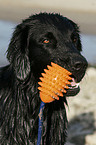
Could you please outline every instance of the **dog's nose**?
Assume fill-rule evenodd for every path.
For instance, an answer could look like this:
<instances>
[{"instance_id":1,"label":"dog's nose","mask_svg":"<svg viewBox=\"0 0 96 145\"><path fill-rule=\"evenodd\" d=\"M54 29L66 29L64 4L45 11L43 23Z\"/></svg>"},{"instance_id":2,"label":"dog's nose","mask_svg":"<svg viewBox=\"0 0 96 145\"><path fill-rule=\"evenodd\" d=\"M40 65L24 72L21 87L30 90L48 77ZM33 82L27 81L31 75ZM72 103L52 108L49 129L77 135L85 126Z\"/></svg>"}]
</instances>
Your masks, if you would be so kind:
<instances>
[{"instance_id":1,"label":"dog's nose","mask_svg":"<svg viewBox=\"0 0 96 145\"><path fill-rule=\"evenodd\" d=\"M78 71L85 65L80 61L76 61L78 62L75 62L73 68Z\"/></svg>"},{"instance_id":2,"label":"dog's nose","mask_svg":"<svg viewBox=\"0 0 96 145\"><path fill-rule=\"evenodd\" d=\"M71 69L72 74L75 76L76 82L80 82L84 75L87 67L88 65L87 61L84 57L79 55L77 58L76 56L71 59L71 66L69 67L73 67Z\"/></svg>"},{"instance_id":3,"label":"dog's nose","mask_svg":"<svg viewBox=\"0 0 96 145\"><path fill-rule=\"evenodd\" d=\"M83 69L84 71L86 69L88 64L87 63L86 59L83 57L78 57L77 59L75 58L72 62L72 64L73 62L72 67L74 71L79 71Z\"/></svg>"}]
</instances>

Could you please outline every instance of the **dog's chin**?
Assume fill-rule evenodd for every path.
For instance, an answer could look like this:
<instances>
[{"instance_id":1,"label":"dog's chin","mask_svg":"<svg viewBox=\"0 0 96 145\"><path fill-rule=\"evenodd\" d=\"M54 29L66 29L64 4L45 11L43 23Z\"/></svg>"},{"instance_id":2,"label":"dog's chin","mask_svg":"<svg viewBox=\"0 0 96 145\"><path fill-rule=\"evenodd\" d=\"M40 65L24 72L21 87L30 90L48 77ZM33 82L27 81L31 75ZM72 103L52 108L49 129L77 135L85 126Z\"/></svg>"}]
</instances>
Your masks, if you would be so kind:
<instances>
[{"instance_id":1,"label":"dog's chin","mask_svg":"<svg viewBox=\"0 0 96 145\"><path fill-rule=\"evenodd\" d=\"M67 91L66 96L74 96L78 94L80 90L79 83L76 83L75 79L73 77L70 85L68 85L69 89Z\"/></svg>"},{"instance_id":2,"label":"dog's chin","mask_svg":"<svg viewBox=\"0 0 96 145\"><path fill-rule=\"evenodd\" d=\"M68 89L66 95L65 93L66 98L68 96L74 96L78 94L80 90L80 89L79 85L77 88L74 88Z\"/></svg>"}]
</instances>

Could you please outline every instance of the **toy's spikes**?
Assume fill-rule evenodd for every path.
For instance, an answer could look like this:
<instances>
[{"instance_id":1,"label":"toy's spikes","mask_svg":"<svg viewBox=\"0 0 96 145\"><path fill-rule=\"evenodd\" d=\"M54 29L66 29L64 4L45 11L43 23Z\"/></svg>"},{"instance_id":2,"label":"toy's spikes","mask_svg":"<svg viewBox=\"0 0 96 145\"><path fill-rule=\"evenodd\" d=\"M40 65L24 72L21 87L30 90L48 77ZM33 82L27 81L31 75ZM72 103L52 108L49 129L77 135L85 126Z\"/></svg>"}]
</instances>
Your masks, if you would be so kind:
<instances>
[{"instance_id":1,"label":"toy's spikes","mask_svg":"<svg viewBox=\"0 0 96 145\"><path fill-rule=\"evenodd\" d=\"M68 80L72 80L72 79L69 75L73 74L71 73L67 70L56 64L52 62L51 64L52 66L47 65L47 68L49 69L44 69L44 72L46 73L42 73L42 77L40 77L41 82L37 83L41 86L37 88L40 90L40 97L43 102L48 103L53 101L56 100L54 99L59 100L59 96L63 97L63 93L66 93L67 90L65 90L69 88L68 85L72 83Z\"/></svg>"},{"instance_id":2,"label":"toy's spikes","mask_svg":"<svg viewBox=\"0 0 96 145\"><path fill-rule=\"evenodd\" d=\"M59 90L61 89L57 87L59 86L55 87L57 86L54 87L54 86L50 84L46 84L41 82L39 82L39 86L40 84L42 88L43 87L44 90L43 91L45 90L46 93L46 89L51 92L52 89L52 93L53 92L58 95L63 97L63 93ZM42 89L41 87L40 90ZM46 87L45 88L45 86L46 86Z\"/></svg>"},{"instance_id":3,"label":"toy's spikes","mask_svg":"<svg viewBox=\"0 0 96 145\"><path fill-rule=\"evenodd\" d=\"M71 75L73 74L64 68L52 62L51 61L51 65L58 70L60 69L60 70L69 75Z\"/></svg>"}]
</instances>

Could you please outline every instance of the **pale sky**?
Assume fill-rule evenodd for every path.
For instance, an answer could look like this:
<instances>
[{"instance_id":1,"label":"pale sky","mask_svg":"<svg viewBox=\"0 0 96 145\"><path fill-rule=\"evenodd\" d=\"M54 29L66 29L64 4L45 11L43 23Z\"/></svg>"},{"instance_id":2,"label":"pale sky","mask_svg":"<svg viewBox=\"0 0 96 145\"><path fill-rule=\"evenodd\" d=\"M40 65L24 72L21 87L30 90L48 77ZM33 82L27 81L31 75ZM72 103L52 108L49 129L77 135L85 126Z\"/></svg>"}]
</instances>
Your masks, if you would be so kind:
<instances>
[{"instance_id":1,"label":"pale sky","mask_svg":"<svg viewBox=\"0 0 96 145\"><path fill-rule=\"evenodd\" d=\"M9 4L10 6L10 4L17 5L19 4L20 7L22 4L22 6L35 7L50 8L57 9L61 9L59 8L64 9L81 10L86 11L90 11L90 10L94 12L96 12L96 0L4 0L0 0L0 3L3 3L7 5ZM17 2L19 1L19 3Z\"/></svg>"}]
</instances>

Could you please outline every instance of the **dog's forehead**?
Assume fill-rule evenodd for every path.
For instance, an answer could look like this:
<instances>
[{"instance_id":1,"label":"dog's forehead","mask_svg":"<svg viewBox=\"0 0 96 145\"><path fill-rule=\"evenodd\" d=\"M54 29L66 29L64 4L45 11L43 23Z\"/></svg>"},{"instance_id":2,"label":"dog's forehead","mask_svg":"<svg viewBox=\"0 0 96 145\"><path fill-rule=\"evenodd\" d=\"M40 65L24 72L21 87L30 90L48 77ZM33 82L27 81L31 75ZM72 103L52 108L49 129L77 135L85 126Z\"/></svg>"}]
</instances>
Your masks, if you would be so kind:
<instances>
[{"instance_id":1,"label":"dog's forehead","mask_svg":"<svg viewBox=\"0 0 96 145\"><path fill-rule=\"evenodd\" d=\"M76 24L72 21L69 19L58 14L54 14L40 13L42 14L35 15L31 17L30 16L29 22L30 20L30 26L32 26L28 28L30 28L30 39L33 38L36 40L45 35L49 32L51 32L55 37L59 39L60 38L64 38L71 37L72 33L75 33L73 32L77 33L79 32L79 28L78 28L77 24Z\"/></svg>"},{"instance_id":2,"label":"dog's forehead","mask_svg":"<svg viewBox=\"0 0 96 145\"><path fill-rule=\"evenodd\" d=\"M35 27L37 22L38 23L38 27L37 30L39 28L40 30L40 27L44 28L45 26L46 30L48 26L52 27L52 26L57 28L60 29L60 28L65 29L63 28L67 29L71 29L69 30L74 29L74 26L72 21L66 17L63 16L58 14L55 14L51 13L53 14L48 13L50 14L46 13L39 13L41 14L34 15L31 17L30 17L32 21L33 24L35 20Z\"/></svg>"},{"instance_id":3,"label":"dog's forehead","mask_svg":"<svg viewBox=\"0 0 96 145\"><path fill-rule=\"evenodd\" d=\"M50 18L49 20L51 21L48 21L48 19L43 21L38 20L37 23L38 24L34 26L34 37L40 35L38 36L45 34L49 32L53 32L52 33L56 35L54 36L63 35L61 34L65 35L68 35L72 33L72 31L73 33L75 29L68 19L67 18L61 21L56 19L57 20L53 20L52 18L52 22Z\"/></svg>"},{"instance_id":4,"label":"dog's forehead","mask_svg":"<svg viewBox=\"0 0 96 145\"><path fill-rule=\"evenodd\" d=\"M72 22L71 20L66 17L63 16L58 14L52 14L54 13L50 14L46 13L41 13L37 15L35 15L34 14L33 19L38 21L42 24L51 24L52 26L52 24L56 26L62 26L63 25L67 27L73 27Z\"/></svg>"},{"instance_id":5,"label":"dog's forehead","mask_svg":"<svg viewBox=\"0 0 96 145\"><path fill-rule=\"evenodd\" d=\"M67 18L64 18L60 19L62 18L56 19L57 18L53 19L48 19L42 22L38 21L40 22L40 26L41 24L43 28L46 29L52 29L52 30L56 29L54 30L58 29L59 31L63 31L64 29L65 33L67 29L68 30L73 31L74 27L73 26Z\"/></svg>"}]
</instances>

